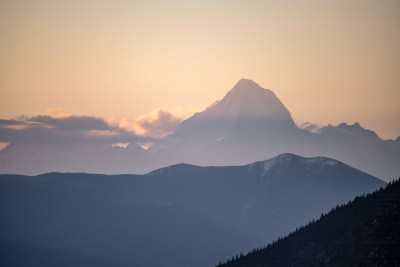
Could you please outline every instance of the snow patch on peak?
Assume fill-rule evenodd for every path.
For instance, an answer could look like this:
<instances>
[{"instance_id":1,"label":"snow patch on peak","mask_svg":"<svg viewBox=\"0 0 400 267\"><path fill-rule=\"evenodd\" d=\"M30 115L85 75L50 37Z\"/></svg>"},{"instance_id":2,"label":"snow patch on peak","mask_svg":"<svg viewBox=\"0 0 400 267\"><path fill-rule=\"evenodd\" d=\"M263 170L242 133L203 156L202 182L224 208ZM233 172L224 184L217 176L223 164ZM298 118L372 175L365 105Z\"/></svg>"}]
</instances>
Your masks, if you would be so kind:
<instances>
[{"instance_id":1,"label":"snow patch on peak","mask_svg":"<svg viewBox=\"0 0 400 267\"><path fill-rule=\"evenodd\" d=\"M275 165L276 158L274 158L263 162L263 171L262 176L263 176L267 173L268 173L271 168Z\"/></svg>"},{"instance_id":2,"label":"snow patch on peak","mask_svg":"<svg viewBox=\"0 0 400 267\"><path fill-rule=\"evenodd\" d=\"M308 158L303 161L307 164L318 164L330 166L334 166L338 164L338 161L331 159L320 157L316 157L312 158Z\"/></svg>"},{"instance_id":3,"label":"snow patch on peak","mask_svg":"<svg viewBox=\"0 0 400 267\"><path fill-rule=\"evenodd\" d=\"M323 163L326 165L333 166L337 165L339 163L337 161L329 159L325 159Z\"/></svg>"},{"instance_id":4,"label":"snow patch on peak","mask_svg":"<svg viewBox=\"0 0 400 267\"><path fill-rule=\"evenodd\" d=\"M275 160L276 164L278 164L282 165L287 164L287 163L296 159L300 158L302 158L294 154L290 153L283 153L285 154L281 154L274 158L273 159Z\"/></svg>"},{"instance_id":5,"label":"snow patch on peak","mask_svg":"<svg viewBox=\"0 0 400 267\"><path fill-rule=\"evenodd\" d=\"M286 153L277 156L268 160L264 161L255 162L247 165L247 169L248 173L256 176L263 179L267 179L271 173L281 170L286 169L290 169L305 168L309 170L317 170L324 166L332 167L338 165L340 162L334 159L327 158L323 157L317 157L307 158L303 157L290 153Z\"/></svg>"},{"instance_id":6,"label":"snow patch on peak","mask_svg":"<svg viewBox=\"0 0 400 267\"><path fill-rule=\"evenodd\" d=\"M291 153L283 153L285 154L281 154L275 158L278 159L283 162L292 160L292 159L300 157L296 155Z\"/></svg>"},{"instance_id":7,"label":"snow patch on peak","mask_svg":"<svg viewBox=\"0 0 400 267\"><path fill-rule=\"evenodd\" d=\"M308 158L303 161L307 164L313 164L317 163L320 159L317 157L313 157L315 158Z\"/></svg>"},{"instance_id":8,"label":"snow patch on peak","mask_svg":"<svg viewBox=\"0 0 400 267\"><path fill-rule=\"evenodd\" d=\"M248 165L247 169L248 173L254 174L258 176L259 175L261 175L261 177L265 177L268 172L272 169L276 162L276 158L273 158L265 161L255 162Z\"/></svg>"}]
</instances>

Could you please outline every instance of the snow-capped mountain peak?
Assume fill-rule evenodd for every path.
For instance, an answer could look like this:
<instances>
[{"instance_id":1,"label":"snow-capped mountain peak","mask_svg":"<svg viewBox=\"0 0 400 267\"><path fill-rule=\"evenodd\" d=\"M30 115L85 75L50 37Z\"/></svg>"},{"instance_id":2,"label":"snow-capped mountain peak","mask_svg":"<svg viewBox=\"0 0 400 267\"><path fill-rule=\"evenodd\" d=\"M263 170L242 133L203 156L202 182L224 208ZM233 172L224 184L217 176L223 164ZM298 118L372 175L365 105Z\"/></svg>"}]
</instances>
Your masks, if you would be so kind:
<instances>
[{"instance_id":1,"label":"snow-capped mountain peak","mask_svg":"<svg viewBox=\"0 0 400 267\"><path fill-rule=\"evenodd\" d=\"M313 171L320 168L325 167L333 167L340 163L339 161L330 158L320 157L313 157L309 158L303 157L290 153L285 153L277 156L273 158L263 161L253 163L248 165L248 171L250 172L257 173L262 172L261 177L265 177L269 173L275 169L289 169L302 167L300 169Z\"/></svg>"},{"instance_id":2,"label":"snow-capped mountain peak","mask_svg":"<svg viewBox=\"0 0 400 267\"><path fill-rule=\"evenodd\" d=\"M241 79L236 84L225 96L222 100L217 101L203 112L202 112L205 116L216 117L238 117L257 118L261 117L270 118L286 118L292 120L289 112L279 99L276 96L273 91L261 87L256 83L248 79Z\"/></svg>"},{"instance_id":3,"label":"snow-capped mountain peak","mask_svg":"<svg viewBox=\"0 0 400 267\"><path fill-rule=\"evenodd\" d=\"M182 123L173 135L180 138L205 138L215 140L237 134L238 131L245 132L248 139L249 133L260 135L264 135L264 133L272 130L282 129L297 128L288 110L271 90L262 88L256 83L251 80L245 79L241 79L225 96L223 99L217 101L202 112L197 113Z\"/></svg>"}]
</instances>

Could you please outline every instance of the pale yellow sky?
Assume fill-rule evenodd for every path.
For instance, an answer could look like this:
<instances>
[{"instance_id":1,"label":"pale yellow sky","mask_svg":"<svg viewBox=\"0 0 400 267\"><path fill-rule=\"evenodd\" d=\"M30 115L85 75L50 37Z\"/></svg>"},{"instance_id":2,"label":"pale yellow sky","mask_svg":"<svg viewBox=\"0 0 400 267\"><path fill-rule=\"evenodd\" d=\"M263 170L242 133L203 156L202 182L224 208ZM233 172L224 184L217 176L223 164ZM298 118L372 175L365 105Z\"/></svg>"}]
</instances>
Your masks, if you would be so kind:
<instances>
[{"instance_id":1,"label":"pale yellow sky","mask_svg":"<svg viewBox=\"0 0 400 267\"><path fill-rule=\"evenodd\" d=\"M331 1L160 1L153 0L141 1L100 1L0 0L0 118L9 118L23 114L33 114L52 108L62 108L73 114L132 119L160 108L174 111L180 108L192 112L201 110L223 96L241 78L250 78L265 88L271 88L291 112L297 123L308 121L322 125L360 122L362 126L374 130L383 138L396 138L400 132L400 1L377 0Z\"/></svg>"}]
</instances>

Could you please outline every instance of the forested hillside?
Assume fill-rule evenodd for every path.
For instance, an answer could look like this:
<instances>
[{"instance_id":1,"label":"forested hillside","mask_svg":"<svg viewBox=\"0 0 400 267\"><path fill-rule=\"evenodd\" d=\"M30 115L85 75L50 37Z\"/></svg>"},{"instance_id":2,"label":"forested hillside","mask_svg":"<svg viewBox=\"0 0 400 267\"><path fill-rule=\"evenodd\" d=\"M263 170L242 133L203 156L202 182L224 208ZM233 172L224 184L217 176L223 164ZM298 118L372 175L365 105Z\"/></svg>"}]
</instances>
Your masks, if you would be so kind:
<instances>
[{"instance_id":1,"label":"forested hillside","mask_svg":"<svg viewBox=\"0 0 400 267\"><path fill-rule=\"evenodd\" d=\"M320 219L307 225L261 249L255 249L250 253L244 256L236 256L219 266L322 266L400 266L400 182L398 180L371 194L356 197L352 202L335 208L326 215L321 215Z\"/></svg>"}]
</instances>

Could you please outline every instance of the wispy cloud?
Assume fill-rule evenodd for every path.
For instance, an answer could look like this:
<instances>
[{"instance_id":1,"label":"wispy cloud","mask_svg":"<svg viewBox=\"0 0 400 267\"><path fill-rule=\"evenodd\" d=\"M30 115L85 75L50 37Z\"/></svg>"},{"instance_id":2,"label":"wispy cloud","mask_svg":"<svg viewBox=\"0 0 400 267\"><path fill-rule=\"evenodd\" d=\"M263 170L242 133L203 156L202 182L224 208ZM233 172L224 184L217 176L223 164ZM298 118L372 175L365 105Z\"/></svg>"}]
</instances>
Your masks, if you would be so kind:
<instances>
[{"instance_id":1,"label":"wispy cloud","mask_svg":"<svg viewBox=\"0 0 400 267\"><path fill-rule=\"evenodd\" d=\"M113 118L109 118L107 121L109 125L122 129L126 131L132 132L139 136L151 138L161 138L173 132L185 118L192 114L188 111L181 108L177 108L172 111L168 111L164 109L157 109L149 114L142 115L132 120L125 118L118 121Z\"/></svg>"},{"instance_id":2,"label":"wispy cloud","mask_svg":"<svg viewBox=\"0 0 400 267\"><path fill-rule=\"evenodd\" d=\"M35 114L34 116L49 116L55 118L65 118L70 116L72 115L65 110L66 109L60 108L49 108L44 112L40 112Z\"/></svg>"},{"instance_id":3,"label":"wispy cloud","mask_svg":"<svg viewBox=\"0 0 400 267\"><path fill-rule=\"evenodd\" d=\"M40 116L35 116L28 119L27 121L33 122L37 122L52 126L57 128L58 130L67 131L104 130L112 130L112 128L105 119L99 117L83 116L78 116L58 117L54 117L47 115L38 115Z\"/></svg>"},{"instance_id":4,"label":"wispy cloud","mask_svg":"<svg viewBox=\"0 0 400 267\"><path fill-rule=\"evenodd\" d=\"M111 145L113 146L111 147L115 147L126 148L128 147L130 143L116 143Z\"/></svg>"},{"instance_id":5,"label":"wispy cloud","mask_svg":"<svg viewBox=\"0 0 400 267\"><path fill-rule=\"evenodd\" d=\"M84 144L99 145L113 147L126 147L130 144L134 144L146 149L153 145L156 139L163 137L173 132L179 125L183 118L181 109L176 114L159 108L150 114L141 116L135 119L129 120L125 118L119 121L112 118L108 119L92 116L81 116L73 115L63 109L55 108L29 116L25 115L13 120L4 120L0 119L0 151L9 145L16 144L23 145L55 145Z\"/></svg>"},{"instance_id":6,"label":"wispy cloud","mask_svg":"<svg viewBox=\"0 0 400 267\"><path fill-rule=\"evenodd\" d=\"M111 125L104 119L99 117L83 116L75 116L71 115L64 117L69 113L63 112L64 116L58 116L54 117L49 115L36 115L32 117L20 117L20 120L0 120L0 142L6 143L31 144L69 144L73 143L77 144L81 143L86 144L109 144L120 143L135 142L138 138L134 133L128 132L124 129Z\"/></svg>"},{"instance_id":7,"label":"wispy cloud","mask_svg":"<svg viewBox=\"0 0 400 267\"><path fill-rule=\"evenodd\" d=\"M86 132L86 136L91 137L108 137L117 136L121 134L120 132L111 130L89 130L87 131Z\"/></svg>"},{"instance_id":8,"label":"wispy cloud","mask_svg":"<svg viewBox=\"0 0 400 267\"><path fill-rule=\"evenodd\" d=\"M152 142L138 142L137 145L138 145L144 149L147 150L153 146L155 144Z\"/></svg>"},{"instance_id":9,"label":"wispy cloud","mask_svg":"<svg viewBox=\"0 0 400 267\"><path fill-rule=\"evenodd\" d=\"M10 143L6 142L0 142L0 151L7 147Z\"/></svg>"},{"instance_id":10,"label":"wispy cloud","mask_svg":"<svg viewBox=\"0 0 400 267\"><path fill-rule=\"evenodd\" d=\"M159 137L163 137L171 133L178 127L182 120L182 118L168 111L159 109L154 111L150 114L141 116L134 121L133 126L134 131L139 135L144 136L159 138Z\"/></svg>"},{"instance_id":11,"label":"wispy cloud","mask_svg":"<svg viewBox=\"0 0 400 267\"><path fill-rule=\"evenodd\" d=\"M120 121L91 116L81 116L73 115L61 109L53 109L48 111L29 116L25 115L11 120L0 119L0 172L5 173L14 173L37 174L50 171L58 171L63 172L72 170L78 172L125 173L130 173L133 169L137 172L148 172L152 162L148 159L154 152L148 148L163 142L160 137L174 130L182 119L168 111L158 110L149 115L130 120L125 119ZM136 133L136 129L140 129L141 136Z\"/></svg>"},{"instance_id":12,"label":"wispy cloud","mask_svg":"<svg viewBox=\"0 0 400 267\"><path fill-rule=\"evenodd\" d=\"M323 126L309 122L304 122L302 123L296 126L298 126L298 127L309 131L315 133L320 133L321 130Z\"/></svg>"}]
</instances>

